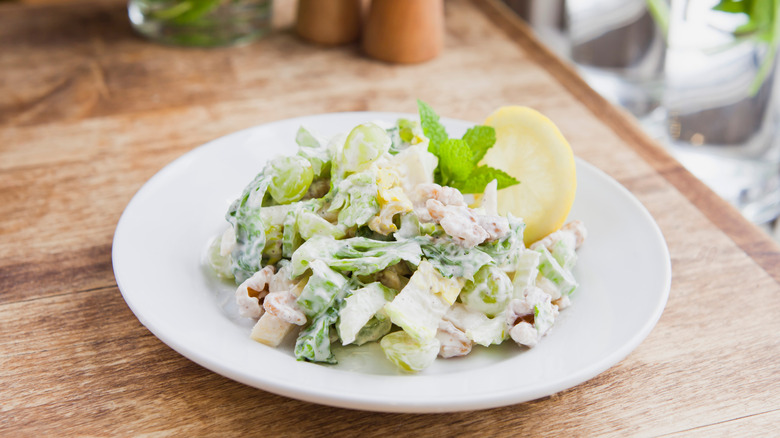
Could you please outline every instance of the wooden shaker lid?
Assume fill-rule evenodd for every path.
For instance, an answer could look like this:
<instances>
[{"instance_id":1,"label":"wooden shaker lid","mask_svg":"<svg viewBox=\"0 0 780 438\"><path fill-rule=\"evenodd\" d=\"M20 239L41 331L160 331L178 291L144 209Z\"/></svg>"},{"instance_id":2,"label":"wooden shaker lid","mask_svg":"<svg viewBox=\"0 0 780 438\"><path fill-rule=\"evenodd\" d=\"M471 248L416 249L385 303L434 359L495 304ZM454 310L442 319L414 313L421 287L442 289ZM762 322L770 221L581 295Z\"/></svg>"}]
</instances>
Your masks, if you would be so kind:
<instances>
[{"instance_id":1,"label":"wooden shaker lid","mask_svg":"<svg viewBox=\"0 0 780 438\"><path fill-rule=\"evenodd\" d=\"M417 63L429 60L435 57L440 53L443 46L444 34L444 7L443 0L373 0L368 15L363 31L363 49L367 55L380 60L396 63Z\"/></svg>"},{"instance_id":2,"label":"wooden shaker lid","mask_svg":"<svg viewBox=\"0 0 780 438\"><path fill-rule=\"evenodd\" d=\"M337 45L349 43L357 40L360 34L361 14L361 0L299 0L298 4L297 17L295 29L297 34L304 39L316 44L327 45Z\"/></svg>"}]
</instances>

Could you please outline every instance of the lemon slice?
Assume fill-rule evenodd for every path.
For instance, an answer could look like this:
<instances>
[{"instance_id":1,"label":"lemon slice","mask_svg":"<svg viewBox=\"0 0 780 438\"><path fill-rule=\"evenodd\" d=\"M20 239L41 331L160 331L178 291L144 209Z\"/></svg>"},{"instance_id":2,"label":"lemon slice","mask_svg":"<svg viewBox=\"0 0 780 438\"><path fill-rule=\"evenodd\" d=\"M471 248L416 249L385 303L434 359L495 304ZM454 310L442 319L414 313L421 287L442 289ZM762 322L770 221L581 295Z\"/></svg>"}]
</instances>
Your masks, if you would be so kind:
<instances>
[{"instance_id":1,"label":"lemon slice","mask_svg":"<svg viewBox=\"0 0 780 438\"><path fill-rule=\"evenodd\" d=\"M500 108L486 119L485 124L493 127L496 131L496 143L487 153L481 163L504 170L519 180L520 184L498 191L498 209L500 214L511 213L525 220L524 242L528 245L559 229L563 224L572 206L576 191L576 174L574 158L571 148L554 123L539 112L527 107L509 106Z\"/></svg>"}]
</instances>

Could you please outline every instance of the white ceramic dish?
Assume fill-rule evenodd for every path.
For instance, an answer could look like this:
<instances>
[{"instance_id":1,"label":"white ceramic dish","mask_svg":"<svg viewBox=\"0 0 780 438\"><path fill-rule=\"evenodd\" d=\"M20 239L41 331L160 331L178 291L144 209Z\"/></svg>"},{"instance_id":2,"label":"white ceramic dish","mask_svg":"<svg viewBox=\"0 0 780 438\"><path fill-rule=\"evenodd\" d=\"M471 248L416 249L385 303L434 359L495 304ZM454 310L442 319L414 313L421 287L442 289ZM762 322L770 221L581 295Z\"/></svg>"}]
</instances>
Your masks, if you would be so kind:
<instances>
[{"instance_id":1,"label":"white ceramic dish","mask_svg":"<svg viewBox=\"0 0 780 438\"><path fill-rule=\"evenodd\" d=\"M296 151L294 140L298 127L304 125L324 134L343 133L361 122L414 116L389 113L339 113L285 120L237 132L197 148L165 167L141 188L124 211L115 232L112 257L117 284L132 311L151 332L176 351L208 369L248 385L293 398L340 407L390 412L436 412L482 409L533 400L574 386L599 374L623 359L647 336L659 318L667 301L671 278L670 258L661 232L645 208L621 185L594 167L577 159L578 194L569 218L585 221L590 237L580 250L575 275L580 283L571 307L563 310L552 331L533 349L524 351L510 341L489 349L478 347L468 357L438 361L418 375L399 374L375 346L337 350L339 365L327 366L294 360L291 341L276 349L251 341L248 336L252 322L236 317L231 298L235 286L217 280L201 263L207 241L227 227L223 216L230 203L261 168L268 157ZM460 135L473 123L443 119L451 135Z\"/></svg>"}]
</instances>

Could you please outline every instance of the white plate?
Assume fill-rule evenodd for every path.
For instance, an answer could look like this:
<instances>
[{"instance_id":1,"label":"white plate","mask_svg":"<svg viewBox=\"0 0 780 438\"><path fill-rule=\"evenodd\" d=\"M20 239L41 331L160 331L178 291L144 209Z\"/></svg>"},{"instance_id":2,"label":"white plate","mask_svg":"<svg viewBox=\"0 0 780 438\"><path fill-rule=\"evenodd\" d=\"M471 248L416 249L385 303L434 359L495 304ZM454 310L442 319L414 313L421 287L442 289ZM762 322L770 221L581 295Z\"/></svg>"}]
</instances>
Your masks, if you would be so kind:
<instances>
[{"instance_id":1,"label":"white plate","mask_svg":"<svg viewBox=\"0 0 780 438\"><path fill-rule=\"evenodd\" d=\"M580 251L575 274L580 283L571 307L564 309L551 332L533 349L525 351L509 341L498 347L478 348L466 358L440 360L418 375L399 374L374 346L338 350L339 365L331 366L295 361L291 341L276 350L248 339L252 322L236 317L231 298L234 286L216 280L201 263L207 241L227 227L223 216L230 203L262 167L267 158L296 151L294 137L301 124L327 135L347 131L361 122L376 120L392 121L406 115L390 113L339 113L285 120L237 132L197 148L165 167L141 188L124 211L115 232L112 257L117 284L132 311L151 332L176 351L208 369L248 385L293 398L340 407L392 412L436 412L481 409L518 403L550 395L590 379L623 359L648 335L663 311L670 287L671 273L669 254L661 232L645 208L621 185L594 167L577 159L578 194L569 218L584 220L590 235ZM451 135L461 135L473 123L443 119Z\"/></svg>"}]
</instances>

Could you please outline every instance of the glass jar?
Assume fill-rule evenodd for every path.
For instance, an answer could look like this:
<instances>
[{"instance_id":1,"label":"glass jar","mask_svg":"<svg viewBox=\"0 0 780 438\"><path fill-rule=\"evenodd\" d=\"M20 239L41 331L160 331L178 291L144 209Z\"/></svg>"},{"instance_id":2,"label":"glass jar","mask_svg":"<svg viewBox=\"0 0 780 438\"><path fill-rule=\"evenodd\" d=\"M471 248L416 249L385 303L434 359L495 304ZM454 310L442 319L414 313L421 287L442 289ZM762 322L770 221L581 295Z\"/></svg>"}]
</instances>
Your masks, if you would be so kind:
<instances>
[{"instance_id":1,"label":"glass jar","mask_svg":"<svg viewBox=\"0 0 780 438\"><path fill-rule=\"evenodd\" d=\"M204 47L232 45L248 42L267 33L271 29L272 0L129 0L128 7L129 18L136 31L153 41L175 45Z\"/></svg>"}]
</instances>

